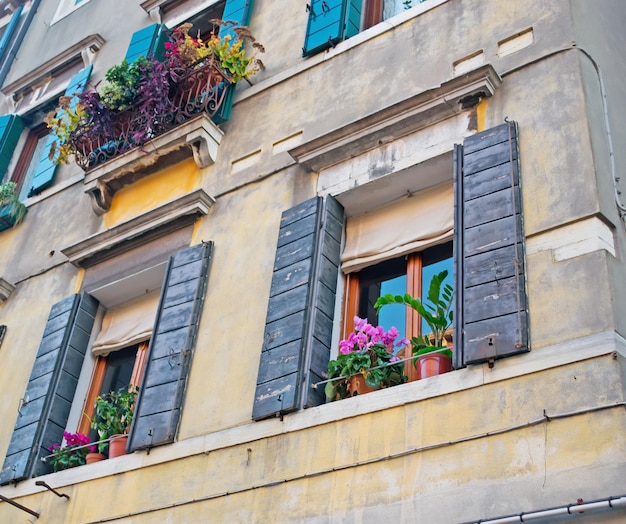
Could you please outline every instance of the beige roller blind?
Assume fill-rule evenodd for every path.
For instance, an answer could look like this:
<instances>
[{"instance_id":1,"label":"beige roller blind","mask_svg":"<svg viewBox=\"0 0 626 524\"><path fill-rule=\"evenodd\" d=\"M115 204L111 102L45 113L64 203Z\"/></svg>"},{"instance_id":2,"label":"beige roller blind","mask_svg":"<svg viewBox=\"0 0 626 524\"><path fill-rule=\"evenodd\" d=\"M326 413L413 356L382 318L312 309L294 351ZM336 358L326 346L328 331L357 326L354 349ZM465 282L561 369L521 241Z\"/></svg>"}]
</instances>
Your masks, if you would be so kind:
<instances>
[{"instance_id":1,"label":"beige roller blind","mask_svg":"<svg viewBox=\"0 0 626 524\"><path fill-rule=\"evenodd\" d=\"M150 338L156 315L159 299L159 292L155 291L113 308L108 309L103 318L101 329L92 347L92 353L96 356L104 356L113 351L119 350Z\"/></svg>"},{"instance_id":2,"label":"beige roller blind","mask_svg":"<svg viewBox=\"0 0 626 524\"><path fill-rule=\"evenodd\" d=\"M358 217L349 218L347 222L345 247L342 256L342 270L346 273L358 271L368 266L441 243L452 238L454 223L454 206L453 183L450 181L402 198Z\"/></svg>"}]
</instances>

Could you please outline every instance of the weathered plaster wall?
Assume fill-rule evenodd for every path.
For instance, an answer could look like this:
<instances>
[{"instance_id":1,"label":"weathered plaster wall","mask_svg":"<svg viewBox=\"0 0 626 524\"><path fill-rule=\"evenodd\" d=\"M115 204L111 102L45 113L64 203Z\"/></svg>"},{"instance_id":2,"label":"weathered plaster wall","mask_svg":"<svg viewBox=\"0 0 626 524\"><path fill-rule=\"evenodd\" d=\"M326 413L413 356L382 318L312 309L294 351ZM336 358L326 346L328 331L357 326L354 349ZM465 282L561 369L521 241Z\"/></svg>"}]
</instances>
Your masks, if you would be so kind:
<instances>
[{"instance_id":1,"label":"weathered plaster wall","mask_svg":"<svg viewBox=\"0 0 626 524\"><path fill-rule=\"evenodd\" d=\"M266 69L251 87L241 87L214 166L199 171L188 161L120 190L108 215L96 218L79 182L32 205L25 223L0 235L0 277L23 281L7 303L0 305L0 323L10 325L0 355L9 365L0 367L1 403L0 456L4 454L50 306L75 291L81 272L63 261L59 249L119 223L191 189L202 187L217 200L208 215L196 224L192 241L213 240L215 249L177 443L101 464L55 474L45 478L71 496L70 502L59 499L28 481L0 491L43 513L38 522L88 522L120 515L119 522L274 522L377 522L383 520L451 523L542 508L583 498L587 500L626 492L624 473L626 421L623 408L567 417L450 445L446 443L529 423L547 414L565 413L625 401L621 367L605 347L548 347L617 328L616 313L625 307L611 293L623 269L605 250L596 250L557 262L550 248L528 255L528 281L533 352L488 367L474 366L431 380L308 410L279 419L254 423L250 420L280 213L316 193L317 175L305 172L278 144L287 138L297 145L451 79L453 62L480 49L505 78L495 95L480 106L479 125L486 129L508 118L519 122L525 225L529 241L602 211L608 203L605 184L598 182L595 112L589 125L590 74L573 51L542 58L574 40L568 2L449 0L385 33L376 27L319 56L303 61L298 48L307 20L300 3L256 0L251 29L266 46ZM122 57L132 30L148 23L141 8L117 1L105 5L94 0L51 32L30 34L24 52L46 47L44 58L57 54L63 28L76 24L86 35L98 29L108 42L97 57L95 79ZM498 42L532 25L536 43L505 58L497 56ZM20 511L0 503L0 521L15 521ZM47 20L56 2L47 1L37 24ZM611 513L579 521L618 522ZM366 413L363 406L379 402L386 406ZM104 11L130 14L106 19ZM432 443L440 448L416 451ZM11 75L24 74L19 64Z\"/></svg>"}]
</instances>

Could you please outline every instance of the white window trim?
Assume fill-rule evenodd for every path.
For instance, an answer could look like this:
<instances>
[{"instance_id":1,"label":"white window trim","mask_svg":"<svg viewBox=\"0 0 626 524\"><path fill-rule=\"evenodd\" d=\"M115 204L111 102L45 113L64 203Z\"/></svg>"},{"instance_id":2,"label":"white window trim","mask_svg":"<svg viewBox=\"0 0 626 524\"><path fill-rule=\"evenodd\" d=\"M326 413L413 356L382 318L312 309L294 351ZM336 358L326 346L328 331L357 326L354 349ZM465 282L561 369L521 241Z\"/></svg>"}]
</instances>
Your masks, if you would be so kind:
<instances>
[{"instance_id":1,"label":"white window trim","mask_svg":"<svg viewBox=\"0 0 626 524\"><path fill-rule=\"evenodd\" d=\"M74 4L75 0L60 0L59 5L51 22L50 25L52 25L56 23L80 8L87 4L91 0L82 0L79 4Z\"/></svg>"},{"instance_id":2,"label":"white window trim","mask_svg":"<svg viewBox=\"0 0 626 524\"><path fill-rule=\"evenodd\" d=\"M174 0L144 0L140 5L149 15L152 20L157 23L164 23L169 27L174 27L184 22L204 10L209 8L223 0L188 0L184 5L184 9L179 9L177 14L170 15L163 17L161 8L171 3Z\"/></svg>"}]
</instances>

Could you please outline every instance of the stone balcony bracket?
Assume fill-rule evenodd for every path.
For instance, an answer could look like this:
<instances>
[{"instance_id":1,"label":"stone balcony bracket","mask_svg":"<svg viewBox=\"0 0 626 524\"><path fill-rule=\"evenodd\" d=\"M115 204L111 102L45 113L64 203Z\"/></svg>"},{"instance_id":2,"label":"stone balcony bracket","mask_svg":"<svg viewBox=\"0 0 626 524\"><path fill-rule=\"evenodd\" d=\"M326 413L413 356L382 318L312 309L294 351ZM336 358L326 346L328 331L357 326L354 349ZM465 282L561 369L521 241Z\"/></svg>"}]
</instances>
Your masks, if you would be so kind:
<instances>
[{"instance_id":1,"label":"stone balcony bracket","mask_svg":"<svg viewBox=\"0 0 626 524\"><path fill-rule=\"evenodd\" d=\"M15 286L4 279L0 277L0 303L6 301L14 290L15 290Z\"/></svg>"},{"instance_id":2,"label":"stone balcony bracket","mask_svg":"<svg viewBox=\"0 0 626 524\"><path fill-rule=\"evenodd\" d=\"M158 171L192 157L199 168L206 168L215 162L223 133L205 112L196 117L145 143L142 147L134 149L97 166L86 173L84 181L85 191L90 197L94 212L99 216L109 211L113 195L122 188Z\"/></svg>"}]
</instances>

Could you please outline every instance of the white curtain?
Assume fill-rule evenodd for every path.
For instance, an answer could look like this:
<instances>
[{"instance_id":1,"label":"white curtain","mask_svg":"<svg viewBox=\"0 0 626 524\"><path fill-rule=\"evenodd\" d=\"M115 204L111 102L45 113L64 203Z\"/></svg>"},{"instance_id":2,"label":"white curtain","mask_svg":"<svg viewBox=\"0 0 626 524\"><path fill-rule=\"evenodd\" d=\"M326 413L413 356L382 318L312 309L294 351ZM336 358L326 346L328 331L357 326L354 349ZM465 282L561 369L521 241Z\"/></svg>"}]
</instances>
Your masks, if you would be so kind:
<instances>
[{"instance_id":1,"label":"white curtain","mask_svg":"<svg viewBox=\"0 0 626 524\"><path fill-rule=\"evenodd\" d=\"M103 318L101 329L92 347L92 353L96 356L105 356L110 353L149 339L151 335L156 315L160 293L156 291L132 300L119 306L107 310Z\"/></svg>"},{"instance_id":2,"label":"white curtain","mask_svg":"<svg viewBox=\"0 0 626 524\"><path fill-rule=\"evenodd\" d=\"M347 222L345 247L342 256L342 270L346 273L358 271L365 267L413 252L422 250L451 239L453 235L454 219L454 206L453 185L451 181L427 189L402 198L358 217L349 218Z\"/></svg>"}]
</instances>

